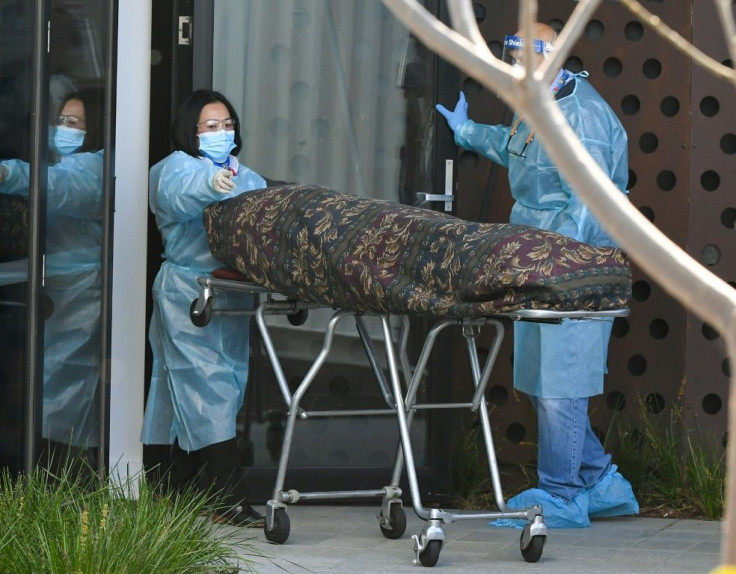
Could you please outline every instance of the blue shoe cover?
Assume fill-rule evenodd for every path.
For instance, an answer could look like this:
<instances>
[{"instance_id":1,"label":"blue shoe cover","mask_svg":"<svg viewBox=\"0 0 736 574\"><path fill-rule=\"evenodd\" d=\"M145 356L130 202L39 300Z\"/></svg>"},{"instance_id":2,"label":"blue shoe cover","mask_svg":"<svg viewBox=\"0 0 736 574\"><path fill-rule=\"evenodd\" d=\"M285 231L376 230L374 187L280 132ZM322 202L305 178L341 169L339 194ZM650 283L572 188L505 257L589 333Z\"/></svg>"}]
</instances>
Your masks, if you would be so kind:
<instances>
[{"instance_id":1,"label":"blue shoe cover","mask_svg":"<svg viewBox=\"0 0 736 574\"><path fill-rule=\"evenodd\" d=\"M631 485L617 470L617 465L612 465L608 473L601 478L594 486L587 490L589 501L588 512L590 517L610 517L639 514L639 505L633 493Z\"/></svg>"},{"instance_id":2,"label":"blue shoe cover","mask_svg":"<svg viewBox=\"0 0 736 574\"><path fill-rule=\"evenodd\" d=\"M568 502L561 498L554 496L543 490L534 488L527 490L508 500L506 505L510 509L525 509L535 505L542 506L544 521L548 528L582 528L590 526L588 514L588 497L585 491L578 494L572 501ZM488 523L493 526L510 527L523 527L528 521L513 519L501 519Z\"/></svg>"}]
</instances>

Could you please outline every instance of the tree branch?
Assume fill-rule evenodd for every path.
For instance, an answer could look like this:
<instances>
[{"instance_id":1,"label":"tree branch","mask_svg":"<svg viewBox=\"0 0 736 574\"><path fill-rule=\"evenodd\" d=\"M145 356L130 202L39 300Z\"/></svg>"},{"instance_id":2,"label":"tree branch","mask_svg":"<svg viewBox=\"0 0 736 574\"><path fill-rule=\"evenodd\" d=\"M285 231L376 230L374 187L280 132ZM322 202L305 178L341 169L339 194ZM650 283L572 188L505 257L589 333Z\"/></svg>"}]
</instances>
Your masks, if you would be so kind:
<instances>
[{"instance_id":1,"label":"tree branch","mask_svg":"<svg viewBox=\"0 0 736 574\"><path fill-rule=\"evenodd\" d=\"M715 75L719 77L730 81L736 83L736 70L728 67L719 63L695 47L675 31L668 26L657 16L650 12L634 0L619 0L620 3L654 30L659 35L668 42L683 53L691 58L697 63Z\"/></svg>"},{"instance_id":2,"label":"tree branch","mask_svg":"<svg viewBox=\"0 0 736 574\"><path fill-rule=\"evenodd\" d=\"M474 53L473 44L465 37L440 23L413 0L382 0L389 10L427 46L490 89L495 91L528 121L564 177L596 216L613 239L624 248L632 259L670 294L723 334L732 364L736 364L736 290L698 263L652 224L627 200L590 156L569 125L543 82L547 69L522 76L494 58L486 59ZM736 72L716 62L698 50L633 0L619 0L631 11L655 29L657 33L719 77L734 81ZM736 544L730 543L736 531L736 441L730 440L728 446L727 489L723 532L722 553L725 564L736 565ZM560 59L585 26L595 0L575 11L577 17L566 36L558 39ZM531 27L536 18L537 6L536 0L521 0L520 21L526 37L532 38ZM736 368L730 381L728 436L736 438ZM525 54L530 62L531 41L525 45ZM730 34L732 19L724 23L724 29ZM728 37L730 51L734 49L734 37Z\"/></svg>"},{"instance_id":3,"label":"tree branch","mask_svg":"<svg viewBox=\"0 0 736 574\"><path fill-rule=\"evenodd\" d=\"M555 42L555 48L552 54L552 58L545 60L540 68L540 72L543 76L543 80L544 85L550 85L554 79L560 68L562 68L572 48L584 31L586 25L594 12L600 4L602 0L583 0L576 5L574 10Z\"/></svg>"},{"instance_id":4,"label":"tree branch","mask_svg":"<svg viewBox=\"0 0 736 574\"><path fill-rule=\"evenodd\" d=\"M382 0L387 7L422 43L449 62L474 77L486 76L491 79L498 92L500 97L511 105L510 96L514 80L521 77L519 73L514 73L509 65L505 64L496 58L489 52L488 58L476 53L474 45L466 38L440 22L414 0Z\"/></svg>"},{"instance_id":5,"label":"tree branch","mask_svg":"<svg viewBox=\"0 0 736 574\"><path fill-rule=\"evenodd\" d=\"M471 41L476 48L482 52L486 52L488 56L492 56L488 47L478 28L471 0L449 0L448 6L453 29Z\"/></svg>"},{"instance_id":6,"label":"tree branch","mask_svg":"<svg viewBox=\"0 0 736 574\"><path fill-rule=\"evenodd\" d=\"M726 40L729 57L733 66L736 61L736 28L730 0L714 0L716 3L716 7L719 13L719 19L722 25L724 36ZM732 74L732 81L736 88L736 74Z\"/></svg>"}]
</instances>

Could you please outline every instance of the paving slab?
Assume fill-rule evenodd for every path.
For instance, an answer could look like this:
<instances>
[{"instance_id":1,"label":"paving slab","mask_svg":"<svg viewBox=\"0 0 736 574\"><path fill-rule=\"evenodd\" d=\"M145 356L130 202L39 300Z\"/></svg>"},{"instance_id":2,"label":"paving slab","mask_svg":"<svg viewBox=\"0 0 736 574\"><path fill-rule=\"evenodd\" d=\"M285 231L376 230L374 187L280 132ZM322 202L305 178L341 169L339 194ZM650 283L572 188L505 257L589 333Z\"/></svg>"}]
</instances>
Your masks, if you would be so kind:
<instances>
[{"instance_id":1,"label":"paving slab","mask_svg":"<svg viewBox=\"0 0 736 574\"><path fill-rule=\"evenodd\" d=\"M492 527L483 520L461 520L442 526L446 536L435 570L468 574L543 572L547 574L577 573L596 574L679 574L708 573L720 564L721 522L713 521L627 517L621 518L594 520L588 529L551 529L541 557L535 564L523 561L519 547L520 530ZM427 523L415 515L411 508L406 508L407 528L403 538L390 541L381 534L376 516L380 510L377 506L295 504L287 508L291 528L288 540L280 545L268 543L261 528L248 533L248 543L265 556L253 558L253 571L261 574L314 573L374 574L418 572L424 568L414 563L414 545L411 535L420 533Z\"/></svg>"}]
</instances>

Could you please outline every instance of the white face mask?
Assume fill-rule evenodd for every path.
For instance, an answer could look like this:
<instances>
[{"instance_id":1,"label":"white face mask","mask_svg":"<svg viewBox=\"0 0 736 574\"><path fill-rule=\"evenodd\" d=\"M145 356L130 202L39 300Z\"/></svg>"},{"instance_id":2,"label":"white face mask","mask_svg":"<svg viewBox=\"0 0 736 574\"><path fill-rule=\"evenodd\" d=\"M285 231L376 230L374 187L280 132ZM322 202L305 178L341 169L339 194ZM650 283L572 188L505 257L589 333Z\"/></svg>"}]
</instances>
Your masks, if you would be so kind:
<instances>
[{"instance_id":1,"label":"white face mask","mask_svg":"<svg viewBox=\"0 0 736 574\"><path fill-rule=\"evenodd\" d=\"M86 131L80 129L67 127L62 125L56 127L54 134L53 142L54 146L63 157L73 153L83 146L86 133Z\"/></svg>"}]
</instances>

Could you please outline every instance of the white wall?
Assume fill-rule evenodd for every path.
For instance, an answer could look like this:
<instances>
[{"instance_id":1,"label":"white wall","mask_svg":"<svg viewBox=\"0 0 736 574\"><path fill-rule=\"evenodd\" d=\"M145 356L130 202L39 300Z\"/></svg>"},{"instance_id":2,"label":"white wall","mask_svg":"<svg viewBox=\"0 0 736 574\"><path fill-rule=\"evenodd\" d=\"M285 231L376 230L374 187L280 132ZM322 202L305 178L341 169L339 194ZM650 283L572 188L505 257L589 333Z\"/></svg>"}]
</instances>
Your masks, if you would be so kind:
<instances>
[{"instance_id":1,"label":"white wall","mask_svg":"<svg viewBox=\"0 0 736 574\"><path fill-rule=\"evenodd\" d=\"M120 3L118 33L117 109L115 173L116 178L113 261L112 328L110 412L110 467L121 475L138 473L143 467L143 449L139 438L143 414L146 327L145 323L146 291L148 156L150 92L150 60L152 0L126 0Z\"/></svg>"}]
</instances>

